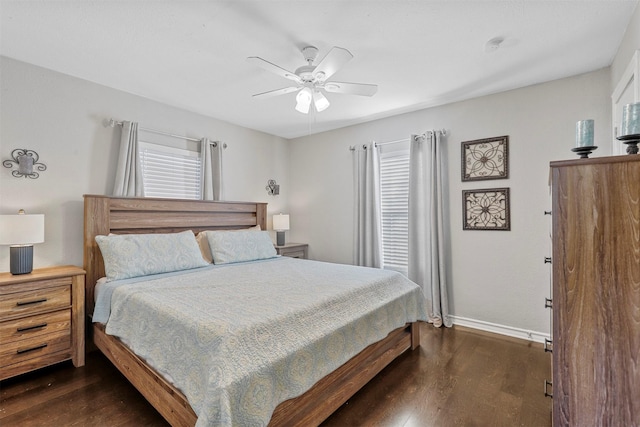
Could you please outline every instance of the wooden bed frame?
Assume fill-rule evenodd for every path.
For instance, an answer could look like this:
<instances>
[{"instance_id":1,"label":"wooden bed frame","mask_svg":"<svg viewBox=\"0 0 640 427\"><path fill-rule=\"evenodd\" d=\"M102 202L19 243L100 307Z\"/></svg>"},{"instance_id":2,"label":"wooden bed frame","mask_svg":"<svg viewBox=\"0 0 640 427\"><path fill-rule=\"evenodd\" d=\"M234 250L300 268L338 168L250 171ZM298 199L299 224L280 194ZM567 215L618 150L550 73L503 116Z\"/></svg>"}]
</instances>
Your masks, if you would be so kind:
<instances>
[{"instance_id":1,"label":"wooden bed frame","mask_svg":"<svg viewBox=\"0 0 640 427\"><path fill-rule=\"evenodd\" d=\"M259 225L266 230L266 203L192 201L171 199L143 198L125 198L90 195L84 195L84 268L86 272L86 312L92 315L94 306L94 288L98 279L104 276L104 266L101 254L95 240L95 235L143 233L177 232L187 230L199 231L215 229L238 229ZM420 345L418 323L412 323L393 331L384 339L371 345L336 370L319 381L304 394L281 403L274 412L269 425L306 426L317 425L322 422L399 355ZM115 337L106 334L102 324L95 324L87 331L93 331L92 341L145 397L172 426L194 426L197 418L183 394L157 373Z\"/></svg>"}]
</instances>

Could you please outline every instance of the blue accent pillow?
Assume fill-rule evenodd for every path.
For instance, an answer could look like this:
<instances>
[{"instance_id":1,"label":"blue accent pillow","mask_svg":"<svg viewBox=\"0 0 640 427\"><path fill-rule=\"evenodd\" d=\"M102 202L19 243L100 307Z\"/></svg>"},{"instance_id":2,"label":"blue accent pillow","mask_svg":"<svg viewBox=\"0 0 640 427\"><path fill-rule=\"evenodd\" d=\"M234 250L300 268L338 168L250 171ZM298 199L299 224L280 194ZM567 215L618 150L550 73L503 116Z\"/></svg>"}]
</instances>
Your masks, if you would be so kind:
<instances>
[{"instance_id":1,"label":"blue accent pillow","mask_svg":"<svg viewBox=\"0 0 640 427\"><path fill-rule=\"evenodd\" d=\"M277 254L270 237L268 231L216 231L218 232L208 234L207 237L211 251L214 264L224 264L274 258Z\"/></svg>"},{"instance_id":2,"label":"blue accent pillow","mask_svg":"<svg viewBox=\"0 0 640 427\"><path fill-rule=\"evenodd\" d=\"M188 230L180 233L158 234L135 234L96 236L95 239L101 250L104 262L106 276L108 281L124 279L134 277L191 269L208 265L202 256L198 244L192 231Z\"/></svg>"}]
</instances>

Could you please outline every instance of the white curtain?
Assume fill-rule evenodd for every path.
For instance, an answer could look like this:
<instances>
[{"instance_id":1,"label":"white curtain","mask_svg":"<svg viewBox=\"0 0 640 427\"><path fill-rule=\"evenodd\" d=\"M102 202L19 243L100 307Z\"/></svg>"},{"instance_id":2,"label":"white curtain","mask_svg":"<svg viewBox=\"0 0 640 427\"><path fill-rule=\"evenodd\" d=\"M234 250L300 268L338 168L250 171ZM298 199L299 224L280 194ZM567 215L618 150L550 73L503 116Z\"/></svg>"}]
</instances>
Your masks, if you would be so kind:
<instances>
[{"instance_id":1,"label":"white curtain","mask_svg":"<svg viewBox=\"0 0 640 427\"><path fill-rule=\"evenodd\" d=\"M408 277L422 288L425 297L430 322L439 327L443 325L449 328L452 324L449 314L445 256L445 248L443 206L443 171L441 155L441 143L442 135L440 131L433 131L421 136L412 135L410 143L409 213L409 248Z\"/></svg>"},{"instance_id":2,"label":"white curtain","mask_svg":"<svg viewBox=\"0 0 640 427\"><path fill-rule=\"evenodd\" d=\"M223 200L222 164L223 143L219 142L212 142L206 138L201 139L202 178L202 200Z\"/></svg>"},{"instance_id":3,"label":"white curtain","mask_svg":"<svg viewBox=\"0 0 640 427\"><path fill-rule=\"evenodd\" d=\"M354 189L354 198L355 202L354 209L354 264L362 266L382 268L382 240L380 194L380 178L379 149L373 142L353 151Z\"/></svg>"},{"instance_id":4,"label":"white curtain","mask_svg":"<svg viewBox=\"0 0 640 427\"><path fill-rule=\"evenodd\" d=\"M138 123L125 121L122 126L121 140L113 193L114 196L134 197L143 197L144 193L142 173L138 151Z\"/></svg>"}]
</instances>

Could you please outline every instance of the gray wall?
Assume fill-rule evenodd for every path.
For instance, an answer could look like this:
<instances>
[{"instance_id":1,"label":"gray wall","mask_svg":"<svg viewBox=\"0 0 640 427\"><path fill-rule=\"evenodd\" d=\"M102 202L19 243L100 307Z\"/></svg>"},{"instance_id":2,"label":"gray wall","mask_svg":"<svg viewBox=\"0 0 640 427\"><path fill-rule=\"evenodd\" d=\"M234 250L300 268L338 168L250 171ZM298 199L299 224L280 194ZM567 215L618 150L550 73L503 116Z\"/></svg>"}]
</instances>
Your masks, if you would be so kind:
<instances>
[{"instance_id":1,"label":"gray wall","mask_svg":"<svg viewBox=\"0 0 640 427\"><path fill-rule=\"evenodd\" d=\"M561 80L374 121L289 141L0 56L0 159L5 160L14 148L35 149L48 168L38 180L12 178L8 169L0 168L0 214L14 213L21 208L46 215L46 242L35 247L35 267L59 264L82 264L82 193L107 194L111 193L120 130L102 126L105 119L138 120L142 126L194 137L206 137L227 142L224 171L226 199L269 201L269 213L290 212L292 229L286 239L310 243L311 258L342 263L352 262L353 201L351 153L348 146L370 142L395 140L436 128L446 128L445 153L447 161L449 255L448 266L452 311L458 323L470 322L474 326L518 336L531 332L536 339L549 332L549 311L543 308L543 299L549 296L550 271L543 258L550 255L550 219L542 213L550 208L549 161L573 158L575 121L588 118L595 119L597 157L611 154L611 93L640 43L640 12L637 8L610 68ZM511 187L512 232L462 231L461 194L462 189L501 187ZM510 179L464 183L460 181L460 142L499 135L510 135ZM281 183L281 196L267 196L264 187L271 177ZM0 245L0 270L8 271L8 248Z\"/></svg>"},{"instance_id":2,"label":"gray wall","mask_svg":"<svg viewBox=\"0 0 640 427\"><path fill-rule=\"evenodd\" d=\"M611 89L613 90L617 84L633 56L636 50L640 49L640 7L637 6L627 28L625 34L611 65Z\"/></svg>"},{"instance_id":3,"label":"gray wall","mask_svg":"<svg viewBox=\"0 0 640 427\"><path fill-rule=\"evenodd\" d=\"M549 161L576 158L570 150L575 144L575 123L582 119L595 119L595 139L600 147L595 156L610 155L610 103L609 68L598 71L547 83L393 117L294 140L290 148L291 174L290 215L297 221L291 239L310 243L311 258L342 263L352 263L353 232L352 171L350 146L374 140L381 142L400 139L432 129L446 128L445 152L448 168L447 184L449 189L447 201L450 240L448 261L452 312L460 323L470 320L480 327L485 321L507 333L510 328L517 334L538 333L537 340L549 331L549 311L543 308L544 298L550 296L550 269L543 262L544 256L550 256L550 218L542 213L550 208ZM511 231L462 231L462 189L509 187L511 191ZM509 180L461 182L460 142L465 141L509 134Z\"/></svg>"},{"instance_id":4,"label":"gray wall","mask_svg":"<svg viewBox=\"0 0 640 427\"><path fill-rule=\"evenodd\" d=\"M269 201L269 215L286 210L289 178L288 140L244 128L69 76L0 56L0 159L6 160L14 148L34 149L48 169L36 180L12 177L10 169L0 168L0 214L11 214L22 208L29 213L45 213L45 243L34 246L34 268L62 264L82 265L83 207L83 194L111 194L121 128L104 127L103 120L108 119L139 121L141 127L162 130L176 134L199 138L204 136L226 142L228 146L224 153L224 174L226 198L232 200ZM281 185L281 196L268 196L265 189L268 179L276 179ZM0 271L9 271L8 247L0 245Z\"/></svg>"}]
</instances>

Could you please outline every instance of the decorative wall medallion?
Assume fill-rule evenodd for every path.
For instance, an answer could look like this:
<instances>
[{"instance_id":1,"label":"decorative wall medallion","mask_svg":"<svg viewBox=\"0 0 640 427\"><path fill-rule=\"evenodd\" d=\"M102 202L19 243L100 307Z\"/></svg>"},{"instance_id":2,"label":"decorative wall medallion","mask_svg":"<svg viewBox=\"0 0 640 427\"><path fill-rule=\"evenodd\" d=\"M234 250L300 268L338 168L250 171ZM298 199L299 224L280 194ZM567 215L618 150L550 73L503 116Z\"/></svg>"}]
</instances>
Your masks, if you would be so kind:
<instances>
[{"instance_id":1,"label":"decorative wall medallion","mask_svg":"<svg viewBox=\"0 0 640 427\"><path fill-rule=\"evenodd\" d=\"M510 231L510 211L509 188L495 188L493 189L471 190L463 190L463 230L495 230Z\"/></svg>"},{"instance_id":2,"label":"decorative wall medallion","mask_svg":"<svg viewBox=\"0 0 640 427\"><path fill-rule=\"evenodd\" d=\"M279 195L279 186L274 179L269 179L266 187L264 188L266 189L268 194L271 195Z\"/></svg>"},{"instance_id":3,"label":"decorative wall medallion","mask_svg":"<svg viewBox=\"0 0 640 427\"><path fill-rule=\"evenodd\" d=\"M3 161L3 166L7 168L12 168L17 166L17 170L12 170L12 175L15 177L22 177L36 179L39 177L39 173L33 170L34 168L41 172L46 170L47 168L45 164L39 162L39 157L38 153L32 150L24 149L14 149L11 154L12 159Z\"/></svg>"},{"instance_id":4,"label":"decorative wall medallion","mask_svg":"<svg viewBox=\"0 0 640 427\"><path fill-rule=\"evenodd\" d=\"M461 169L462 175L462 181L470 181L508 178L508 148L509 136L498 137L462 142L462 165Z\"/></svg>"}]
</instances>

